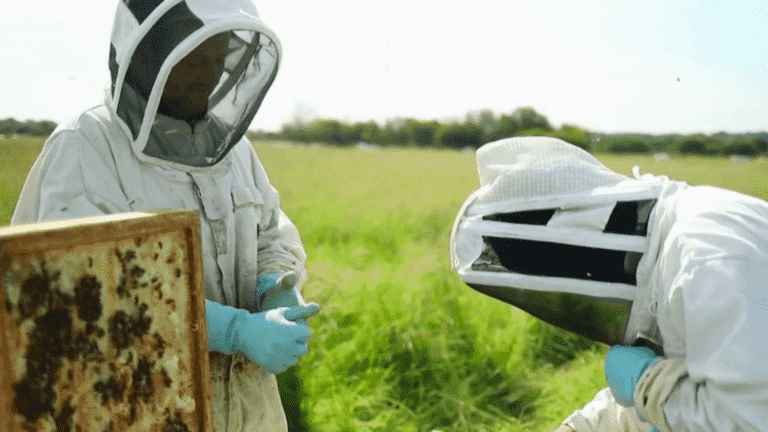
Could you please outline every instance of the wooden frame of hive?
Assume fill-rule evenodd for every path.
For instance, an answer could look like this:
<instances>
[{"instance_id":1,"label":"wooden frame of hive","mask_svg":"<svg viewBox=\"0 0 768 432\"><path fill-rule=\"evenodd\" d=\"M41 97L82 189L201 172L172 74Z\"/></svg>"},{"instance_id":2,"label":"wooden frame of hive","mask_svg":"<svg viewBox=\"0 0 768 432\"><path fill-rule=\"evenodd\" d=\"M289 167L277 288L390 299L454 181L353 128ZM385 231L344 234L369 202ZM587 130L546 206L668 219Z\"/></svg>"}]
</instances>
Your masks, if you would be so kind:
<instances>
[{"instance_id":1,"label":"wooden frame of hive","mask_svg":"<svg viewBox=\"0 0 768 432\"><path fill-rule=\"evenodd\" d=\"M11 432L47 431L98 432L145 431L182 432L213 432L210 408L210 376L205 315L205 298L198 213L193 211L171 211L156 213L132 213L4 228L0 228L0 414L0 429Z\"/></svg>"}]
</instances>

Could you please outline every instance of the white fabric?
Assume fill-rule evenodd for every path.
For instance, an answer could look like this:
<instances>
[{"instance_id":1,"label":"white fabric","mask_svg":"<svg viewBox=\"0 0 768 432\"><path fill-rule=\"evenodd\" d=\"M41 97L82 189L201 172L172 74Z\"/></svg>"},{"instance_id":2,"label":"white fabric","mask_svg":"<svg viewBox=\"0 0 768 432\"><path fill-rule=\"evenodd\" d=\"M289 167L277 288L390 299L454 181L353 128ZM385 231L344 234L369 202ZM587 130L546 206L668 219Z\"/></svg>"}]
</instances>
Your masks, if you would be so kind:
<instances>
[{"instance_id":1,"label":"white fabric","mask_svg":"<svg viewBox=\"0 0 768 432\"><path fill-rule=\"evenodd\" d=\"M592 207L561 209L557 210L551 219L547 224L547 227L554 228L561 227L567 229L586 230L600 232L604 229L615 206L611 204L607 205Z\"/></svg>"},{"instance_id":2,"label":"white fabric","mask_svg":"<svg viewBox=\"0 0 768 432\"><path fill-rule=\"evenodd\" d=\"M171 208L200 209L206 298L223 304L255 311L257 277L263 273L296 271L300 285L307 279L304 264L306 256L297 230L279 207L278 197L251 145L244 138L222 162L213 167L189 169L187 173L158 164L141 163L130 150L128 140L103 106L86 112L75 122L61 125L48 140L27 178L12 219L12 225L103 214ZM214 425L216 431L287 430L274 376L254 364L227 356L212 362L214 418L220 422ZM217 220L221 221L220 240L224 254L218 254L216 235ZM237 417L237 427L227 427L226 419ZM251 395L257 393L264 396L253 400ZM215 412L227 408L229 413Z\"/></svg>"},{"instance_id":3,"label":"white fabric","mask_svg":"<svg viewBox=\"0 0 768 432\"><path fill-rule=\"evenodd\" d=\"M762 200L718 188L700 186L683 188L659 203L657 221L649 230L659 232L662 239L659 253L649 280L650 288L655 294L656 314L666 357L685 360L685 375L675 368L669 371L670 376L659 376L654 379L679 381L663 403L663 411L671 432L754 432L768 430L768 350L768 204ZM594 427L617 410L615 402L599 396L568 418L571 423L581 422L577 432L634 430L625 428ZM643 381L655 371L648 370L638 385L653 398L654 389Z\"/></svg>"},{"instance_id":4,"label":"white fabric","mask_svg":"<svg viewBox=\"0 0 768 432\"><path fill-rule=\"evenodd\" d=\"M650 432L654 426L640 420L635 409L625 407L617 403L609 389L605 388L599 392L592 401L566 419L563 424L568 426L576 432Z\"/></svg>"},{"instance_id":5,"label":"white fabric","mask_svg":"<svg viewBox=\"0 0 768 432\"><path fill-rule=\"evenodd\" d=\"M489 236L549 242L595 248L644 253L639 268L657 246L658 238L604 233L603 230L617 201L655 199L665 194L670 185L666 178L647 176L640 178L629 178L611 171L586 151L558 139L541 137L507 138L484 145L477 152L477 163L481 186L462 206L453 228L450 245L452 266L464 282L482 285L512 287L531 290L575 293L601 298L632 300L634 308L649 306L647 296L633 285L568 278L544 277L506 272L475 271L472 266L483 251L483 236ZM503 223L481 220L484 215L542 209L556 209L555 214L546 226ZM629 327L624 342L631 343L638 332L649 332L648 327ZM648 325L647 321L634 319L633 325ZM647 277L638 271L637 278ZM637 300L646 301L643 306Z\"/></svg>"},{"instance_id":6,"label":"white fabric","mask_svg":"<svg viewBox=\"0 0 768 432\"><path fill-rule=\"evenodd\" d=\"M637 326L652 324L658 327L666 358L683 360L685 367L659 367L645 373L638 385L650 401L663 399L662 411L671 432L755 432L768 430L768 263L768 202L719 188L701 186L693 187L661 177L635 174L635 179L617 181L598 167L596 176L579 170L593 162L563 142L542 138L505 140L477 153L483 186L466 201L459 215L477 215L489 210L502 211L509 202L516 210L556 208L552 203L588 201L596 195L610 196L615 200L642 199L643 191L653 192L658 200L648 222L648 248L638 266L636 291L630 323L636 315L641 322ZM606 388L582 408L573 413L564 423L579 432L649 431L653 426L640 420L634 407L626 408L619 406ZM466 266L477 258L477 239L466 233L459 218L455 224L451 239L452 262L462 278L479 276ZM564 175L535 169L519 174L528 179L516 185L510 164L523 171L540 166L566 166L569 158L579 167ZM538 278L539 285L547 289L568 290L566 283L557 284ZM544 181L537 187L536 177L540 175L555 179L567 177L569 181ZM510 191L528 188L523 200L516 200ZM493 150L504 152L511 149L517 156L501 155L494 163ZM658 418L658 409L642 406L649 417ZM483 282L503 286L511 281L500 278ZM571 176L587 175L589 182L578 181ZM563 198L572 182L571 196ZM483 171L486 164L494 165L492 170ZM489 192L492 185L497 185L494 195ZM526 283L536 284L536 280L527 278ZM676 382L670 393L669 382ZM546 159L540 165L536 158ZM664 431L667 425L656 425Z\"/></svg>"},{"instance_id":7,"label":"white fabric","mask_svg":"<svg viewBox=\"0 0 768 432\"><path fill-rule=\"evenodd\" d=\"M664 412L664 403L683 377L687 376L685 358L665 358L655 362L640 378L634 392L635 408L640 418L646 419L646 422L653 424L661 432L672 432L666 420L666 416Z\"/></svg>"},{"instance_id":8,"label":"white fabric","mask_svg":"<svg viewBox=\"0 0 768 432\"><path fill-rule=\"evenodd\" d=\"M657 188L650 187L658 180L650 179L645 182L629 178L611 171L589 153L577 147L558 139L543 137L522 137L505 139L484 145L477 152L477 165L481 188L467 214L471 215L555 208L562 209L592 207L615 204L617 195L627 200L635 200L653 198L658 194Z\"/></svg>"},{"instance_id":9,"label":"white fabric","mask_svg":"<svg viewBox=\"0 0 768 432\"><path fill-rule=\"evenodd\" d=\"M611 171L591 155L575 146L569 145L561 141L543 137L514 138L497 141L481 147L477 152L477 167L481 186L489 186L489 190L476 203L499 201L511 197L520 200L527 198L552 197L575 194L613 186L622 182L628 178Z\"/></svg>"},{"instance_id":10,"label":"white fabric","mask_svg":"<svg viewBox=\"0 0 768 432\"><path fill-rule=\"evenodd\" d=\"M124 82L127 68L136 46L161 15L184 2L166 0L140 26L124 2L119 0L112 37L114 52L109 65L116 83L105 104L85 112L71 122L60 125L47 141L26 180L11 222L17 224L126 212L175 208L199 210L206 298L222 304L255 311L257 277L263 273L296 271L299 287L306 279L304 248L296 228L280 208L278 196L251 144L242 137L272 80L279 61L280 48L277 39L258 18L255 8L248 0L219 1L213 9L206 0L187 0L187 4L204 26L189 35L164 59L148 103ZM175 63L214 33L242 29L263 35L261 49L248 63L241 63L243 79L238 81L237 69L226 69L225 76L243 108L238 114L226 118L221 113L232 113L232 98L222 97L205 119L192 125L155 113L168 74ZM218 432L263 431L287 431L287 425L274 376L239 355L225 356L211 353L212 396L214 429ZM135 141L127 122L143 125ZM210 151L215 148L220 161L211 163ZM118 113L118 101L123 101L122 117ZM219 87L226 88L223 79Z\"/></svg>"}]
</instances>

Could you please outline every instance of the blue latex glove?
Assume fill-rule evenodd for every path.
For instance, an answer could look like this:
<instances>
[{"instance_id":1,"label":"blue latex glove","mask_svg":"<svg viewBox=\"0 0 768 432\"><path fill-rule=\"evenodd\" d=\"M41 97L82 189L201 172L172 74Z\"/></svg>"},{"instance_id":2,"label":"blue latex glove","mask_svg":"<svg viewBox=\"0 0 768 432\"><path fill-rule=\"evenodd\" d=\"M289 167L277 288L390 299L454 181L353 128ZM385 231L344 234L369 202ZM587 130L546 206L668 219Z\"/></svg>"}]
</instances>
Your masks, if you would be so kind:
<instances>
[{"instance_id":1,"label":"blue latex glove","mask_svg":"<svg viewBox=\"0 0 768 432\"><path fill-rule=\"evenodd\" d=\"M206 314L208 333L208 350L227 354L242 353L252 361L261 365L269 372L276 374L284 371L297 362L299 357L307 353L308 349L307 342L311 336L311 330L304 324L297 323L296 320L305 319L318 313L320 307L315 303L292 307L284 307L253 314L245 310L222 305L206 299Z\"/></svg>"},{"instance_id":2,"label":"blue latex glove","mask_svg":"<svg viewBox=\"0 0 768 432\"><path fill-rule=\"evenodd\" d=\"M297 275L293 272L288 272L284 274L272 273L268 273L258 277L256 291L261 306L260 310L267 310L275 307L264 307L264 303L268 297L272 306L295 306L300 304L296 295L292 291L297 281Z\"/></svg>"},{"instance_id":3,"label":"blue latex glove","mask_svg":"<svg viewBox=\"0 0 768 432\"><path fill-rule=\"evenodd\" d=\"M295 272L289 272L284 274L272 273L264 274L257 279L257 297L259 300L258 310L265 311L282 307L291 307L305 304L304 300L295 285L297 282L297 278ZM306 319L300 319L296 321L302 324L306 324Z\"/></svg>"},{"instance_id":4,"label":"blue latex glove","mask_svg":"<svg viewBox=\"0 0 768 432\"><path fill-rule=\"evenodd\" d=\"M650 349L641 347L619 346L614 346L609 349L605 363L605 372L608 385L618 403L626 407L630 407L634 406L634 390L639 379L648 367L662 358L654 354Z\"/></svg>"}]
</instances>

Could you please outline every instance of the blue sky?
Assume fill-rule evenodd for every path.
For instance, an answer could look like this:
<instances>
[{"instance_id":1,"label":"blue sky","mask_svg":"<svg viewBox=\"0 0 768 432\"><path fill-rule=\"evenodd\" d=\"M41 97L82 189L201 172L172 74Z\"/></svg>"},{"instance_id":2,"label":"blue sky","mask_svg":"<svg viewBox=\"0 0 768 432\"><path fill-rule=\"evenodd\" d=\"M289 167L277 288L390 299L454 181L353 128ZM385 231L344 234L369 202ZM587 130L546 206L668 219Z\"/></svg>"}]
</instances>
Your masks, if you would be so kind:
<instances>
[{"instance_id":1,"label":"blue sky","mask_svg":"<svg viewBox=\"0 0 768 432\"><path fill-rule=\"evenodd\" d=\"M636 1L426 1L271 1L255 2L264 21L278 34L285 52L279 74L251 128L277 131L285 123L322 117L351 121L382 120L399 116L441 120L460 119L473 110L490 109L499 114L530 105L557 126L567 122L598 132L693 133L768 131L768 6L759 1L723 2L642 0ZM108 83L107 63L108 43L116 0L75 0L42 6L35 2L3 2L0 11L0 118L49 119L59 122L101 102Z\"/></svg>"}]
</instances>

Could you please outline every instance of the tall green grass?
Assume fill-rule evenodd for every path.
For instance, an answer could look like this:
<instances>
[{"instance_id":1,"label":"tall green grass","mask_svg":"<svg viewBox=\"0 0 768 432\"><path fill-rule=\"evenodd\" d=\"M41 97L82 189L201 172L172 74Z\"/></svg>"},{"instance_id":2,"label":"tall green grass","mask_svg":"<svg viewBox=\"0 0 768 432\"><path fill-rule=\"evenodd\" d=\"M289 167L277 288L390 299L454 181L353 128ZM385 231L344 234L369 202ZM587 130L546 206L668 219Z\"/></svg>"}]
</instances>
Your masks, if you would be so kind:
<instances>
[{"instance_id":1,"label":"tall green grass","mask_svg":"<svg viewBox=\"0 0 768 432\"><path fill-rule=\"evenodd\" d=\"M40 138L25 138L0 140L0 162L2 166L0 170L0 226L9 224L18 197L28 172L39 153L44 140Z\"/></svg>"},{"instance_id":2,"label":"tall green grass","mask_svg":"<svg viewBox=\"0 0 768 432\"><path fill-rule=\"evenodd\" d=\"M478 185L473 153L407 149L360 150L258 143L256 149L281 197L283 208L298 227L307 250L309 279L303 288L306 299L321 303L323 311L310 321L314 331L309 354L278 378L292 431L553 431L563 418L589 401L605 384L602 368L606 348L542 323L513 308L468 289L449 268L448 241L452 223L462 202ZM676 159L656 162L649 157L600 157L611 167L627 175L636 163L642 170L700 184L717 184L762 197L767 196L768 164L759 160L740 166L723 159ZM0 141L0 154L5 162L0 193L0 223L7 224L23 180L40 146L39 142Z\"/></svg>"},{"instance_id":3,"label":"tall green grass","mask_svg":"<svg viewBox=\"0 0 768 432\"><path fill-rule=\"evenodd\" d=\"M331 431L491 431L554 430L563 418L589 401L605 384L602 366L606 348L543 324L512 308L470 290L449 270L448 243L451 225L462 202L478 185L474 154L448 151L387 149L379 151L346 150L322 147L260 145L256 148L276 188L281 192L283 207L298 226L308 251L310 279L303 289L307 298L320 302L325 310L312 322L315 332L310 353L280 379L294 430ZM741 166L724 159L690 158L656 161L652 157L600 156L610 167L629 176L636 163L645 172L664 174L696 184L715 184L766 197L763 185L768 184L768 164L759 160Z\"/></svg>"}]
</instances>

